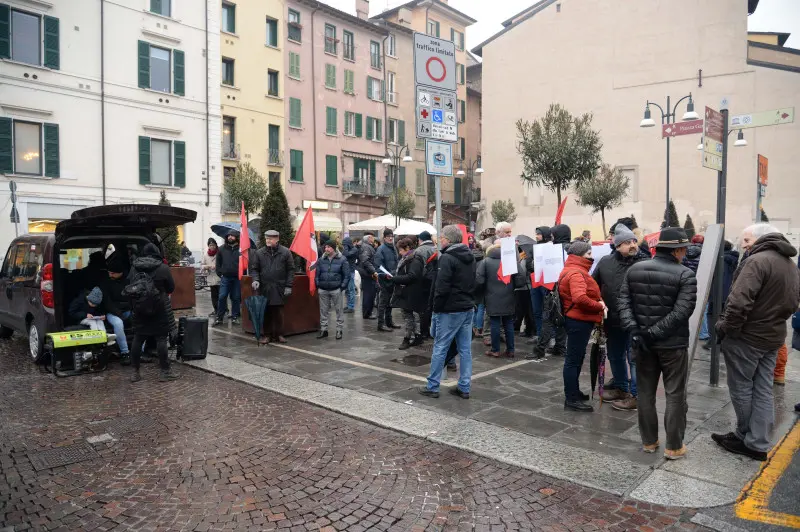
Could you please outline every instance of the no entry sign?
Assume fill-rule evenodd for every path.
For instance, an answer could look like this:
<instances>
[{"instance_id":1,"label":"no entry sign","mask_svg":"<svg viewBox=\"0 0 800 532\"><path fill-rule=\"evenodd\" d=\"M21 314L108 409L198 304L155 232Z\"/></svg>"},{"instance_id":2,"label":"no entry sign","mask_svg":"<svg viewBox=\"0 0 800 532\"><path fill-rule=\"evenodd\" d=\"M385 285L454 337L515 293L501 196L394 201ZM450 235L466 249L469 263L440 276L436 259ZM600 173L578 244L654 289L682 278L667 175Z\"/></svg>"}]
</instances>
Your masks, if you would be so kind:
<instances>
[{"instance_id":1,"label":"no entry sign","mask_svg":"<svg viewBox=\"0 0 800 532\"><path fill-rule=\"evenodd\" d=\"M420 33L414 33L414 48L415 84L439 89L456 91L456 76L455 43Z\"/></svg>"}]
</instances>

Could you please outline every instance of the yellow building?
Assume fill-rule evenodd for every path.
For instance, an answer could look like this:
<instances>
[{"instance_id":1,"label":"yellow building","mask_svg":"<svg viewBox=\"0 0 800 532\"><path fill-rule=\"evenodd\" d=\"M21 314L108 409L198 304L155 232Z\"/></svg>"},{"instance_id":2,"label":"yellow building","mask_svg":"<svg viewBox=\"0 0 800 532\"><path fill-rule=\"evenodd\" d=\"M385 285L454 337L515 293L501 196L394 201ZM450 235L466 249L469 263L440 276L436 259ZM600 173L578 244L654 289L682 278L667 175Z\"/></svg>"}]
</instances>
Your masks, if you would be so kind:
<instances>
[{"instance_id":1,"label":"yellow building","mask_svg":"<svg viewBox=\"0 0 800 532\"><path fill-rule=\"evenodd\" d=\"M220 33L221 47L221 98L222 130L221 134L223 177L226 179L233 174L238 163L250 163L271 185L284 183L284 86L284 54L281 48L285 40L282 34L286 29L283 3L276 0L236 2L223 0L221 4ZM227 219L233 219L240 208L225 199L222 207Z\"/></svg>"}]
</instances>

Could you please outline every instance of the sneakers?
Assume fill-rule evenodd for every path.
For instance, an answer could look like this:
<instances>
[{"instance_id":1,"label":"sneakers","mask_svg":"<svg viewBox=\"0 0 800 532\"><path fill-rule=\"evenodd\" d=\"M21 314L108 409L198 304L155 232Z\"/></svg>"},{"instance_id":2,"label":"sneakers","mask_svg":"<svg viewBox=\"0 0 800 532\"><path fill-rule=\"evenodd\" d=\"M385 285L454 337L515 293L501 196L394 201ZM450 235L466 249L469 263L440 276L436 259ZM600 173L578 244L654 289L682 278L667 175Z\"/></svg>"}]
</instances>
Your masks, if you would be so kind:
<instances>
[{"instance_id":1,"label":"sneakers","mask_svg":"<svg viewBox=\"0 0 800 532\"><path fill-rule=\"evenodd\" d=\"M746 446L742 440L737 437L734 433L729 433L724 435L716 434L712 434L712 439L726 450L735 454L743 455L758 461L766 461L768 457L768 453L751 449Z\"/></svg>"},{"instance_id":2,"label":"sneakers","mask_svg":"<svg viewBox=\"0 0 800 532\"><path fill-rule=\"evenodd\" d=\"M570 410L580 412L593 412L593 407L589 404L583 401L577 400L566 400L564 404L564 410Z\"/></svg>"},{"instance_id":3,"label":"sneakers","mask_svg":"<svg viewBox=\"0 0 800 532\"><path fill-rule=\"evenodd\" d=\"M318 339L328 338L328 331L326 330L321 330L316 337Z\"/></svg>"},{"instance_id":4,"label":"sneakers","mask_svg":"<svg viewBox=\"0 0 800 532\"><path fill-rule=\"evenodd\" d=\"M414 337L410 342L410 346L415 347L423 344L423 336L419 334L418 334L414 336Z\"/></svg>"},{"instance_id":5,"label":"sneakers","mask_svg":"<svg viewBox=\"0 0 800 532\"><path fill-rule=\"evenodd\" d=\"M159 380L161 382L165 382L177 380L180 376L178 374L174 373L172 369L169 369L160 371Z\"/></svg>"},{"instance_id":6,"label":"sneakers","mask_svg":"<svg viewBox=\"0 0 800 532\"><path fill-rule=\"evenodd\" d=\"M527 360L541 360L545 358L545 357L544 353L539 353L535 352L533 353L525 356L526 361Z\"/></svg>"},{"instance_id":7,"label":"sneakers","mask_svg":"<svg viewBox=\"0 0 800 532\"><path fill-rule=\"evenodd\" d=\"M417 390L420 395L421 395L433 398L439 398L439 392L430 390L426 387L421 387Z\"/></svg>"},{"instance_id":8,"label":"sneakers","mask_svg":"<svg viewBox=\"0 0 800 532\"><path fill-rule=\"evenodd\" d=\"M633 411L637 410L637 399L631 395L629 395L625 398L620 400L614 401L611 404L612 408L619 411Z\"/></svg>"},{"instance_id":9,"label":"sneakers","mask_svg":"<svg viewBox=\"0 0 800 532\"><path fill-rule=\"evenodd\" d=\"M464 392L457 387L454 387L450 389L448 393L455 396L459 397L463 399L469 399L470 395L468 392Z\"/></svg>"},{"instance_id":10,"label":"sneakers","mask_svg":"<svg viewBox=\"0 0 800 532\"><path fill-rule=\"evenodd\" d=\"M122 366L129 366L131 363L131 358L129 353L122 353L120 356L120 362Z\"/></svg>"},{"instance_id":11,"label":"sneakers","mask_svg":"<svg viewBox=\"0 0 800 532\"><path fill-rule=\"evenodd\" d=\"M134 371L132 375L131 374L130 382L133 383L143 380L142 379L139 369L134 369Z\"/></svg>"},{"instance_id":12,"label":"sneakers","mask_svg":"<svg viewBox=\"0 0 800 532\"><path fill-rule=\"evenodd\" d=\"M240 325L241 322L239 317L234 317L232 318L231 319L231 324L234 325Z\"/></svg>"},{"instance_id":13,"label":"sneakers","mask_svg":"<svg viewBox=\"0 0 800 532\"><path fill-rule=\"evenodd\" d=\"M410 338L406 337L404 337L401 344L398 349L401 350L406 350L410 348L411 347L411 343Z\"/></svg>"},{"instance_id":14,"label":"sneakers","mask_svg":"<svg viewBox=\"0 0 800 532\"><path fill-rule=\"evenodd\" d=\"M383 325L385 324L379 324L377 328L378 331L381 332L390 332L393 330Z\"/></svg>"},{"instance_id":15,"label":"sneakers","mask_svg":"<svg viewBox=\"0 0 800 532\"><path fill-rule=\"evenodd\" d=\"M643 444L642 450L646 453L651 453L649 454L655 453L659 446L660 446L660 442L657 440L654 444L646 445L648 444Z\"/></svg>"},{"instance_id":16,"label":"sneakers","mask_svg":"<svg viewBox=\"0 0 800 532\"><path fill-rule=\"evenodd\" d=\"M395 323L390 323L386 325L391 329L401 329L402 327L402 326L394 324Z\"/></svg>"},{"instance_id":17,"label":"sneakers","mask_svg":"<svg viewBox=\"0 0 800 532\"><path fill-rule=\"evenodd\" d=\"M681 459L685 457L687 453L687 449L684 443L680 449L676 450L666 449L664 453L664 458L671 460L677 460Z\"/></svg>"},{"instance_id":18,"label":"sneakers","mask_svg":"<svg viewBox=\"0 0 800 532\"><path fill-rule=\"evenodd\" d=\"M224 324L224 319L218 316L217 316L212 325L212 327L216 327L220 326Z\"/></svg>"},{"instance_id":19,"label":"sneakers","mask_svg":"<svg viewBox=\"0 0 800 532\"><path fill-rule=\"evenodd\" d=\"M628 394L618 389L605 389L602 395L602 401L610 402L625 399Z\"/></svg>"}]
</instances>

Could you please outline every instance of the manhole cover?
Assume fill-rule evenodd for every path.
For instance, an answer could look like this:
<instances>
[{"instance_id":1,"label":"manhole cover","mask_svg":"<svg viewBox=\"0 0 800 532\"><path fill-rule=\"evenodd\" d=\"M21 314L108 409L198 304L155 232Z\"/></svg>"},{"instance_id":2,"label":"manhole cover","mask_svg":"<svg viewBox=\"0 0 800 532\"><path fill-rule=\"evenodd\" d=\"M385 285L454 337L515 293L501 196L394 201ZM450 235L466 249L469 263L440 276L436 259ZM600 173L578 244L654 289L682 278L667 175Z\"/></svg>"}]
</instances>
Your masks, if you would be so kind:
<instances>
[{"instance_id":1,"label":"manhole cover","mask_svg":"<svg viewBox=\"0 0 800 532\"><path fill-rule=\"evenodd\" d=\"M39 471L75 463L96 458L99 456L90 444L84 442L82 443L50 449L28 456L35 470Z\"/></svg>"},{"instance_id":2,"label":"manhole cover","mask_svg":"<svg viewBox=\"0 0 800 532\"><path fill-rule=\"evenodd\" d=\"M417 367L425 365L429 365L431 361L431 357L419 355L409 355L404 357L392 360L392 362L398 363L406 366L410 366Z\"/></svg>"},{"instance_id":3,"label":"manhole cover","mask_svg":"<svg viewBox=\"0 0 800 532\"><path fill-rule=\"evenodd\" d=\"M157 422L151 418L145 415L138 415L119 418L110 421L106 427L106 432L116 436L125 433L143 431L153 428L157 426Z\"/></svg>"}]
</instances>

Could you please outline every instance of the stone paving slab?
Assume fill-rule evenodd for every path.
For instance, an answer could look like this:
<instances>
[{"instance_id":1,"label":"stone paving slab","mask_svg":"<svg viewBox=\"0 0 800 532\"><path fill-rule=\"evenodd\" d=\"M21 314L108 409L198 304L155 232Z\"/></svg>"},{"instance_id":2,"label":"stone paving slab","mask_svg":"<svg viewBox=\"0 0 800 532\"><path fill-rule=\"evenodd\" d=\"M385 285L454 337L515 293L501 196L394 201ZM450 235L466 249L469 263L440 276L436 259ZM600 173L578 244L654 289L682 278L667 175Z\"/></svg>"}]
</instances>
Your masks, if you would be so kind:
<instances>
[{"instance_id":1,"label":"stone paving slab","mask_svg":"<svg viewBox=\"0 0 800 532\"><path fill-rule=\"evenodd\" d=\"M631 492L630 496L634 499L655 504L666 504L699 508L718 506L732 502L739 494L738 488L733 489L673 472L662 470L656 470Z\"/></svg>"}]
</instances>

